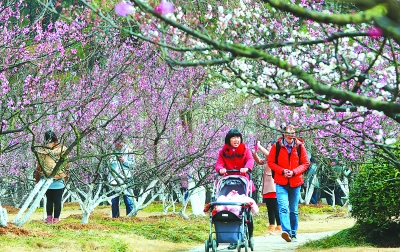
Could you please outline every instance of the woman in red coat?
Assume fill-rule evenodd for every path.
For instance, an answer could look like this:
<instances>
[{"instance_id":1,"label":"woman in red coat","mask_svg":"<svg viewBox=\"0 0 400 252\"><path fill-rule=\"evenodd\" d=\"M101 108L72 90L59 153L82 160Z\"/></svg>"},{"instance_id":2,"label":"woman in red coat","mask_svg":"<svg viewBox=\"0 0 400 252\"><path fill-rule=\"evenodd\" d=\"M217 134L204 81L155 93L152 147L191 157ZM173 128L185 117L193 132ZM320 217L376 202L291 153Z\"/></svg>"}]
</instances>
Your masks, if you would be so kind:
<instances>
[{"instance_id":1,"label":"woman in red coat","mask_svg":"<svg viewBox=\"0 0 400 252\"><path fill-rule=\"evenodd\" d=\"M215 169L218 174L223 175L227 174L227 170L237 170L240 172L232 172L227 175L240 175L245 176L249 179L247 172L251 172L253 168L254 164L254 160L252 154L250 150L243 142L242 134L236 129L231 129L227 134L225 138L225 143L221 150L220 149ZM254 229L252 219L248 224L249 236L252 237ZM231 243L228 248L228 249L232 250L237 248L237 244ZM255 191L254 184L250 181L252 187L252 191Z\"/></svg>"},{"instance_id":2,"label":"woman in red coat","mask_svg":"<svg viewBox=\"0 0 400 252\"><path fill-rule=\"evenodd\" d=\"M225 144L219 153L215 169L220 175L225 175L227 170L239 170L241 171L236 173L234 172L228 174L230 175L243 175L247 173L252 171L254 164L254 160L252 154L250 150L243 142L242 134L236 129L231 129L227 134L225 138Z\"/></svg>"}]
</instances>

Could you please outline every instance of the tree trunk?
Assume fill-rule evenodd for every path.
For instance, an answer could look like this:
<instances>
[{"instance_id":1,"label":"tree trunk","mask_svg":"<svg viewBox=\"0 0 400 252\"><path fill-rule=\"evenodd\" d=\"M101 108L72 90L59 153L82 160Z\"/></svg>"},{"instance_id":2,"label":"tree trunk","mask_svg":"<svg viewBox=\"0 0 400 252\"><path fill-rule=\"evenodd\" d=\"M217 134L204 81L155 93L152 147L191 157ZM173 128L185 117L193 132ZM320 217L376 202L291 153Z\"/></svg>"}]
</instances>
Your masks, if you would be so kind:
<instances>
[{"instance_id":1,"label":"tree trunk","mask_svg":"<svg viewBox=\"0 0 400 252\"><path fill-rule=\"evenodd\" d=\"M17 226L21 226L27 222L31 216L33 214L40 204L41 199L43 198L47 190L50 186L53 181L53 177L48 179L44 178L39 181L34 188L22 207L13 221ZM32 201L33 201L27 213L23 216L24 213L27 208Z\"/></svg>"},{"instance_id":2,"label":"tree trunk","mask_svg":"<svg viewBox=\"0 0 400 252\"><path fill-rule=\"evenodd\" d=\"M6 227L8 222L7 210L1 207L1 203L0 206L0 227Z\"/></svg>"}]
</instances>

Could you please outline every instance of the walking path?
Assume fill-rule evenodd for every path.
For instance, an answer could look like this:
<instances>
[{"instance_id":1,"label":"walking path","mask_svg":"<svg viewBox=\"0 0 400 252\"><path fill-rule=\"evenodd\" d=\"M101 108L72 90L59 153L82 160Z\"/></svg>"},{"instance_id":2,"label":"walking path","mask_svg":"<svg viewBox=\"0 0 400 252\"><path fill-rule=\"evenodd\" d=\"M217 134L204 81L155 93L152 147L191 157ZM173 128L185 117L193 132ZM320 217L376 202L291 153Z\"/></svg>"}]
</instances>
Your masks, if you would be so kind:
<instances>
[{"instance_id":1,"label":"walking path","mask_svg":"<svg viewBox=\"0 0 400 252\"><path fill-rule=\"evenodd\" d=\"M329 232L309 233L297 233L297 242L287 242L282 239L280 235L272 235L260 236L254 237L254 251L263 251L263 252L267 251L278 252L278 251L293 252L295 251L297 247L309 241L316 240L320 239L327 236L331 236L339 231L327 231ZM228 250L227 248L229 244L220 244L216 251L221 252L236 251L238 250ZM188 251L190 252L205 252L205 244L196 247ZM240 251L245 251L244 247ZM248 251L251 251L249 247Z\"/></svg>"}]
</instances>

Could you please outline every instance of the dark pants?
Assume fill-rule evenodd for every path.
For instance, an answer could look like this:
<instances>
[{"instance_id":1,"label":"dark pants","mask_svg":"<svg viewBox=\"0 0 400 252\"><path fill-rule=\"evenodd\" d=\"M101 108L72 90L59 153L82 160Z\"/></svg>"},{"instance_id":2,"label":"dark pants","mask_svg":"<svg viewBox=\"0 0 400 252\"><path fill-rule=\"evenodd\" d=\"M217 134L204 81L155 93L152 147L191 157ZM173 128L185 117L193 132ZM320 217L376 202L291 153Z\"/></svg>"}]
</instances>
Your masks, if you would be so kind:
<instances>
[{"instance_id":1,"label":"dark pants","mask_svg":"<svg viewBox=\"0 0 400 252\"><path fill-rule=\"evenodd\" d=\"M59 218L61 211L62 201L62 197L64 189L64 188L60 189L48 189L46 192L47 201L46 208L47 216L52 216L55 218ZM54 211L54 216L53 213L53 209Z\"/></svg>"},{"instance_id":2,"label":"dark pants","mask_svg":"<svg viewBox=\"0 0 400 252\"><path fill-rule=\"evenodd\" d=\"M117 196L111 200L112 204L111 203L112 213L112 218L116 218L120 217L119 202L120 196ZM126 208L126 215L128 215L133 209L133 205L131 199L127 198L129 197L124 195L123 198Z\"/></svg>"},{"instance_id":3,"label":"dark pants","mask_svg":"<svg viewBox=\"0 0 400 252\"><path fill-rule=\"evenodd\" d=\"M254 226L253 219L251 214L249 214L248 217L248 221L249 221L247 225L248 227L249 236L252 237L253 235Z\"/></svg>"},{"instance_id":4,"label":"dark pants","mask_svg":"<svg viewBox=\"0 0 400 252\"><path fill-rule=\"evenodd\" d=\"M335 205L341 206L343 205L341 199L342 194L342 190L339 188L330 188L330 190L334 190L335 198ZM327 193L326 194L326 198L327 204L331 205L332 207L333 203L333 200L331 195Z\"/></svg>"},{"instance_id":5,"label":"dark pants","mask_svg":"<svg viewBox=\"0 0 400 252\"><path fill-rule=\"evenodd\" d=\"M319 198L319 188L314 188L313 194L310 200L310 203L314 204L318 204Z\"/></svg>"},{"instance_id":6,"label":"dark pants","mask_svg":"<svg viewBox=\"0 0 400 252\"><path fill-rule=\"evenodd\" d=\"M266 204L267 209L268 213L269 224L271 225L275 225L275 221L276 221L276 225L281 225L279 214L277 199L275 198L264 198L263 200Z\"/></svg>"}]
</instances>

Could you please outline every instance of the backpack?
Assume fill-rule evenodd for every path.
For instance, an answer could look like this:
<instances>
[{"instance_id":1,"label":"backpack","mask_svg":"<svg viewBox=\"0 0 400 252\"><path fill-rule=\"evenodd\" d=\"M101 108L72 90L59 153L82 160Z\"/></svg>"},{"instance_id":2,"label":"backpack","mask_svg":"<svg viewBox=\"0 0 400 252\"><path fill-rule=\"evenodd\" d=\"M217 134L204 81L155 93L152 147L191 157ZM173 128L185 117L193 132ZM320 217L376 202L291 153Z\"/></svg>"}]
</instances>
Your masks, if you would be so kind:
<instances>
[{"instance_id":1,"label":"backpack","mask_svg":"<svg viewBox=\"0 0 400 252\"><path fill-rule=\"evenodd\" d=\"M276 148L275 161L276 164L278 164L278 158L281 146L278 142L278 140L275 144ZM297 147L297 151L299 159L299 164L301 164L300 160L301 152L301 145L298 145ZM272 174L272 178L274 178L275 172L275 171L271 169Z\"/></svg>"}]
</instances>

